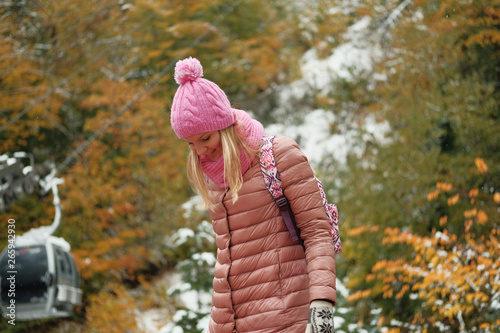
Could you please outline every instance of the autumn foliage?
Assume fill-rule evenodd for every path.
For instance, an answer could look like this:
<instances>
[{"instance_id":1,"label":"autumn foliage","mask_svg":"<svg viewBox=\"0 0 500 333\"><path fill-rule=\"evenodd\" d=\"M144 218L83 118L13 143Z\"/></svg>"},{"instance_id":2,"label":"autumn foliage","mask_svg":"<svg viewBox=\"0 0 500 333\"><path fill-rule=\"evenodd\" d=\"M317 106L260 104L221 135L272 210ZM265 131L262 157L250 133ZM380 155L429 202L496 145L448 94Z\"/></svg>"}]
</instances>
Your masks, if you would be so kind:
<instances>
[{"instance_id":1,"label":"autumn foliage","mask_svg":"<svg viewBox=\"0 0 500 333\"><path fill-rule=\"evenodd\" d=\"M493 213L493 220L481 209L485 201L478 202L478 189L467 190L468 196L460 199L458 193L462 189L455 189L452 184L440 182L428 196L428 200L436 200L438 196L444 196L449 206L457 205L459 200L466 202L468 209L463 211L461 232L457 234L449 232L446 227L447 216L440 217L441 228L432 230L430 236L423 236L411 231L405 231L399 228L386 228L383 232L382 244L387 247L404 245L411 255L407 258L379 260L372 268L372 273L366 276L366 281L380 287L355 292L349 297L349 301L358 301L363 298L380 296L386 299L400 300L404 298L412 300L421 304L402 326L407 329L413 326L429 329L441 323L451 331L468 331L472 328L493 332L500 328L500 321L495 314L494 304L500 300L500 231L497 212ZM484 173L487 168L482 158L475 158L479 173ZM499 192L485 195L499 206ZM349 235L358 237L370 230L366 229L356 234L351 231ZM380 325L390 324L382 319Z\"/></svg>"},{"instance_id":2,"label":"autumn foliage","mask_svg":"<svg viewBox=\"0 0 500 333\"><path fill-rule=\"evenodd\" d=\"M134 311L138 306L137 302L122 285L110 284L108 288L92 296L90 300L92 305L88 309L87 319L88 321L88 327L90 332L111 332L115 333L128 332L140 332L135 315Z\"/></svg>"},{"instance_id":3,"label":"autumn foliage","mask_svg":"<svg viewBox=\"0 0 500 333\"><path fill-rule=\"evenodd\" d=\"M389 143L370 142L360 157L351 154L347 173L343 174L345 186L340 192L339 205L348 229L344 241L346 285L351 291L349 300L356 311L354 320L368 329L376 323L379 329L395 332L493 332L498 330L499 266L498 228L499 214L499 111L500 90L498 85L499 33L498 1L421 1L386 1L382 7L378 1L370 1L361 6L360 13L378 18L386 12L391 21L376 21L373 25L384 37L382 44L383 48L372 73L361 73L360 80L376 81L371 88L356 81L343 96L355 105L357 114L373 114L389 121L392 130L387 135Z\"/></svg>"}]
</instances>

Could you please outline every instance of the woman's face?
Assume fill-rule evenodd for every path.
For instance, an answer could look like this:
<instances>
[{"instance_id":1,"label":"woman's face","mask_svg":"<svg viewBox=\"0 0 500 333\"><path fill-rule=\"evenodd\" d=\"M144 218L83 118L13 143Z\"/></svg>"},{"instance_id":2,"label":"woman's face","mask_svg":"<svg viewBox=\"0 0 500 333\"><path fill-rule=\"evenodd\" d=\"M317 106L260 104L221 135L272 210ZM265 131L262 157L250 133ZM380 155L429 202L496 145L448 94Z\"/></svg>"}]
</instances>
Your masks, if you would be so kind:
<instances>
[{"instance_id":1,"label":"woman's face","mask_svg":"<svg viewBox=\"0 0 500 333\"><path fill-rule=\"evenodd\" d=\"M215 161L222 156L222 147L220 135L219 131L212 131L193 135L183 138L184 141L188 142L190 149L199 156L207 158L212 161Z\"/></svg>"}]
</instances>

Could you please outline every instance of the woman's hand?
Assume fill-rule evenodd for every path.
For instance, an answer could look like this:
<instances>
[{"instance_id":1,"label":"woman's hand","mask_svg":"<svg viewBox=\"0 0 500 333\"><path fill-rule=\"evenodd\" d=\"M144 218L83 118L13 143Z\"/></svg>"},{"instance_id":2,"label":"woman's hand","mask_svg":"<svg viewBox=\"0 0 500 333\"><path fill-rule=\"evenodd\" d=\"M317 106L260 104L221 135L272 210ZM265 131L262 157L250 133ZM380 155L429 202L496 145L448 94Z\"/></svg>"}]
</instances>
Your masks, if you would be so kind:
<instances>
[{"instance_id":1,"label":"woman's hand","mask_svg":"<svg viewBox=\"0 0 500 333\"><path fill-rule=\"evenodd\" d=\"M306 329L305 333L333 333L334 331L333 308L333 304L327 301L317 300L311 302L310 306L308 323Z\"/></svg>"}]
</instances>

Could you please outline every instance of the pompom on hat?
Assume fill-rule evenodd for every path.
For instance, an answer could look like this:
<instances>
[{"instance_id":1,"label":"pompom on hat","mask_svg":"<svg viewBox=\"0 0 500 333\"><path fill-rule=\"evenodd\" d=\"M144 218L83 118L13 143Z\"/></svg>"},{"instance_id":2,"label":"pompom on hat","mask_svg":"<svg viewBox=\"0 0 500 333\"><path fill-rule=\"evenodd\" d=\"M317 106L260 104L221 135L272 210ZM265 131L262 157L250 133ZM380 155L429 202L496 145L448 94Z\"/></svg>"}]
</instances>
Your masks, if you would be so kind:
<instances>
[{"instance_id":1,"label":"pompom on hat","mask_svg":"<svg viewBox=\"0 0 500 333\"><path fill-rule=\"evenodd\" d=\"M190 57L183 60L178 61L176 65L174 77L176 82L180 85L174 96L171 111L171 124L174 131L179 138L183 138L196 134L223 129L231 125L235 122L235 115L232 109L229 101L226 95L217 84L203 78L203 69L201 63L195 58Z\"/></svg>"}]
</instances>

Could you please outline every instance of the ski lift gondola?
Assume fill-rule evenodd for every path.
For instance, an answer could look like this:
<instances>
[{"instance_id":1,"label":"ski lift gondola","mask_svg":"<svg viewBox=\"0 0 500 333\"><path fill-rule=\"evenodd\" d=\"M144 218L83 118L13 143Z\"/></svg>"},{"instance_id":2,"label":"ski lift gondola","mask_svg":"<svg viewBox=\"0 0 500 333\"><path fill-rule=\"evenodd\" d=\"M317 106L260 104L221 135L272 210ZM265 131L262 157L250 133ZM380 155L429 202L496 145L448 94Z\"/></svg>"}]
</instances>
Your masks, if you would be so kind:
<instances>
[{"instance_id":1,"label":"ski lift gondola","mask_svg":"<svg viewBox=\"0 0 500 333\"><path fill-rule=\"evenodd\" d=\"M81 304L82 294L79 275L74 261L70 253L70 245L62 238L50 236L44 243L38 242L20 242L21 238L16 239L15 260L15 274L10 274L13 270L9 268L7 248L2 252L0 261L1 297L1 306L5 315L9 313L8 307L14 298L16 319L25 320L59 317L67 317L73 315L73 306ZM14 287L11 286L10 276L14 276Z\"/></svg>"},{"instance_id":2,"label":"ski lift gondola","mask_svg":"<svg viewBox=\"0 0 500 333\"><path fill-rule=\"evenodd\" d=\"M10 311L9 307L14 301L15 307L15 318L19 320L26 320L72 316L74 305L80 305L82 300L82 292L80 288L80 277L74 260L70 252L70 244L62 238L53 236L52 235L59 225L61 217L61 207L56 186L63 181L55 176L54 168L51 174L40 180L41 190L46 193L52 189L53 200L56 211L53 225L32 229L20 236L15 237L15 247L6 247L0 255L0 306L5 316L9 315Z\"/></svg>"}]
</instances>

